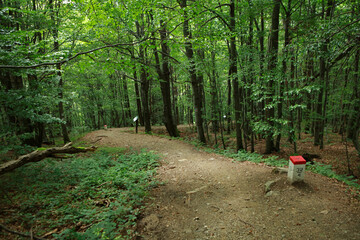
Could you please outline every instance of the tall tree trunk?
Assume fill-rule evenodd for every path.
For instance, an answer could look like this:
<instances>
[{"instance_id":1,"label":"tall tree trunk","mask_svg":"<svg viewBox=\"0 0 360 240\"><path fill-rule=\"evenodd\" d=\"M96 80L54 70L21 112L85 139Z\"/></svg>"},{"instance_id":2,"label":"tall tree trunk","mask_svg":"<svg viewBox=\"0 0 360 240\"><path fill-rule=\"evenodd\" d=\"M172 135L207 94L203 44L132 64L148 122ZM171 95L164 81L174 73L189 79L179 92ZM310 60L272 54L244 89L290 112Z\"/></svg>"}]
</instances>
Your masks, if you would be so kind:
<instances>
[{"instance_id":1,"label":"tall tree trunk","mask_svg":"<svg viewBox=\"0 0 360 240\"><path fill-rule=\"evenodd\" d=\"M213 50L211 52L211 63L212 69L210 79L210 86L211 102L211 106L212 106L211 110L212 130L215 134L219 131L219 118L218 114L219 110L218 95L217 85L216 74L216 54L215 50ZM215 49L215 46L216 42L212 47Z\"/></svg>"},{"instance_id":2,"label":"tall tree trunk","mask_svg":"<svg viewBox=\"0 0 360 240\"><path fill-rule=\"evenodd\" d=\"M127 83L127 79L125 75L123 75L122 78L122 84L124 95L124 106L125 108L126 126L128 126L132 119L131 118L131 109L129 96Z\"/></svg>"},{"instance_id":3,"label":"tall tree trunk","mask_svg":"<svg viewBox=\"0 0 360 240\"><path fill-rule=\"evenodd\" d=\"M151 133L151 125L149 103L149 85L150 87L149 79L144 66L141 66L141 72L140 76L141 82L141 98L143 113L144 122L145 130L146 133ZM142 51L143 50L139 51L142 52Z\"/></svg>"},{"instance_id":4,"label":"tall tree trunk","mask_svg":"<svg viewBox=\"0 0 360 240\"><path fill-rule=\"evenodd\" d=\"M52 21L54 25L53 28L54 48L55 52L59 51L58 32L58 25L59 25L58 21L59 21L58 10L55 8L60 8L60 1L57 5L55 1L53 4L53 0L49 0L50 7L53 12L51 14ZM59 114L59 118L63 121L65 121L64 118L63 93L63 80L61 72L61 65L59 62L57 65L56 63L57 74L59 78L59 91L58 95L60 100L58 106ZM70 139L68 134L67 127L65 122L60 123L64 144L70 142Z\"/></svg>"},{"instance_id":5,"label":"tall tree trunk","mask_svg":"<svg viewBox=\"0 0 360 240\"><path fill-rule=\"evenodd\" d=\"M172 108L174 112L173 111L174 117L174 124L176 125L180 124L179 108L178 101L178 86L174 83L176 82L176 78L174 75L173 67L170 67L170 74L171 78L170 79L171 86L172 92L171 90L172 96Z\"/></svg>"},{"instance_id":6,"label":"tall tree trunk","mask_svg":"<svg viewBox=\"0 0 360 240\"><path fill-rule=\"evenodd\" d=\"M265 52L265 48L264 44L265 34L265 27L264 10L261 10L260 15L260 24L259 43L260 47L259 66L259 71L260 81L264 81L264 72ZM265 119L265 115L264 111L265 105L265 101L263 98L259 103L259 114L263 122Z\"/></svg>"},{"instance_id":7,"label":"tall tree trunk","mask_svg":"<svg viewBox=\"0 0 360 240\"><path fill-rule=\"evenodd\" d=\"M293 60L294 62L293 56L291 56L290 61L291 66L290 69L290 78L287 72L288 70L286 61L290 53L291 55L294 53L289 49L289 45L291 41L290 31L291 15L292 8L291 5L291 0L288 0L288 4L287 8L285 12L284 31L285 29L284 37L285 41L284 42L284 58L282 63L283 67L283 74L285 81L285 85L287 92L289 89L289 83L288 85L289 79L293 84ZM290 107L294 105L294 101L291 99L288 99L289 115L289 140L293 143L294 141L296 147L294 133L294 124L293 111ZM278 118L281 119L282 117L282 99L279 100L278 107ZM276 141L276 148L279 152L280 148L280 144L281 134L278 134ZM280 86L280 92L281 96L284 89L284 87L281 87L283 84L281 81ZM290 98L296 97L294 96L290 96Z\"/></svg>"},{"instance_id":8,"label":"tall tree trunk","mask_svg":"<svg viewBox=\"0 0 360 240\"><path fill-rule=\"evenodd\" d=\"M352 141L360 157L360 146L359 142L360 124L360 94L359 87L360 83L359 78L359 68L360 50L358 49L355 54L354 67L354 88L352 96L353 106L353 110L348 122L348 131L347 135Z\"/></svg>"},{"instance_id":9,"label":"tall tree trunk","mask_svg":"<svg viewBox=\"0 0 360 240\"><path fill-rule=\"evenodd\" d=\"M160 61L156 47L154 43L154 52L156 63L156 67L160 80L160 86L162 95L163 105L163 114L164 112L163 121L170 136L175 137L179 137L178 130L174 120L171 107L172 107L171 99L170 82L171 78L170 74L169 62L170 50L167 44L167 35L165 23L161 20L160 23L161 29L158 31L160 32L162 60L162 69L160 65Z\"/></svg>"},{"instance_id":10,"label":"tall tree trunk","mask_svg":"<svg viewBox=\"0 0 360 240\"><path fill-rule=\"evenodd\" d=\"M232 122L231 113L230 109L231 111L232 96L231 75L230 67L229 67L227 83L227 108L226 117L225 115L227 122L227 134L230 134L231 132L231 120Z\"/></svg>"},{"instance_id":11,"label":"tall tree trunk","mask_svg":"<svg viewBox=\"0 0 360 240\"><path fill-rule=\"evenodd\" d=\"M237 63L236 37L235 36L236 32L235 13L235 0L230 0L230 23L229 25L231 34L230 41L230 51L229 55L230 65L230 75L232 80L233 90L233 96L234 106L235 118L236 140L236 151L243 149L242 137L241 126L241 115L240 92L238 80Z\"/></svg>"},{"instance_id":12,"label":"tall tree trunk","mask_svg":"<svg viewBox=\"0 0 360 240\"><path fill-rule=\"evenodd\" d=\"M138 81L137 74L136 66L134 66L133 71L133 76L135 80L134 82L135 92L137 108L138 118L139 116L139 121L141 126L144 126L143 113L142 115L141 100L140 93Z\"/></svg>"},{"instance_id":13,"label":"tall tree trunk","mask_svg":"<svg viewBox=\"0 0 360 240\"><path fill-rule=\"evenodd\" d=\"M143 45L139 45L139 58L141 62L140 76L141 86L141 98L143 113L144 124L146 133L151 133L151 118L149 106L149 90L150 84L149 75L147 71L146 72L146 68L145 64L147 63L146 54L146 50ZM144 26L139 24L138 20L136 23L137 32L137 36L140 38L144 36Z\"/></svg>"},{"instance_id":14,"label":"tall tree trunk","mask_svg":"<svg viewBox=\"0 0 360 240\"><path fill-rule=\"evenodd\" d=\"M270 75L270 79L268 82L268 91L269 93L266 100L267 107L266 112L266 118L269 128L266 134L266 148L265 153L267 154L272 152L277 149L275 149L273 138L274 130L274 123L273 118L274 120L275 114L274 107L270 106L272 100L275 96L275 81L274 81L277 64L278 45L279 27L279 18L280 6L281 0L273 0L274 4L272 15L271 31L269 41L269 46L268 51L269 55L268 70Z\"/></svg>"},{"instance_id":15,"label":"tall tree trunk","mask_svg":"<svg viewBox=\"0 0 360 240\"><path fill-rule=\"evenodd\" d=\"M324 146L324 137L325 119L327 99L328 75L327 69L328 61L328 55L327 57L329 41L327 37L322 44L321 42L320 53L320 63L319 61L320 68L319 77L320 85L320 89L316 105L316 115L317 113L314 129L314 145L320 147L322 150ZM325 20L330 18L332 14L333 9L335 6L335 0L328 0L327 3L325 17L324 15Z\"/></svg>"},{"instance_id":16,"label":"tall tree trunk","mask_svg":"<svg viewBox=\"0 0 360 240\"><path fill-rule=\"evenodd\" d=\"M180 6L184 10L183 33L185 40L186 38L185 45L186 55L189 62L189 68L188 66L190 77L193 93L194 102L195 118L198 136L199 141L203 143L207 143L206 142L203 125L203 109L202 84L199 79L197 75L197 71L195 66L195 62L192 43L191 42L192 37L190 29L188 16L186 8L187 6L187 0L179 0Z\"/></svg>"},{"instance_id":17,"label":"tall tree trunk","mask_svg":"<svg viewBox=\"0 0 360 240\"><path fill-rule=\"evenodd\" d=\"M247 105L249 109L250 107L250 117L251 118L247 119L247 114L245 111L245 118L248 134L249 136L250 134L250 145L251 143L250 151L253 152L255 151L254 132L250 123L251 119L253 118L255 114L254 109L254 102L252 98L251 97L253 93L252 88L250 87L247 90ZM249 33L248 44L247 42L250 51L252 52L254 50L253 43L253 24L254 20L253 16L253 12L250 13L249 24ZM249 57L249 68L248 73L249 85L247 86L251 86L254 84L254 74L255 76L254 67L254 59L252 54L250 54ZM253 4L251 0L249 0L249 3L252 8Z\"/></svg>"}]
</instances>

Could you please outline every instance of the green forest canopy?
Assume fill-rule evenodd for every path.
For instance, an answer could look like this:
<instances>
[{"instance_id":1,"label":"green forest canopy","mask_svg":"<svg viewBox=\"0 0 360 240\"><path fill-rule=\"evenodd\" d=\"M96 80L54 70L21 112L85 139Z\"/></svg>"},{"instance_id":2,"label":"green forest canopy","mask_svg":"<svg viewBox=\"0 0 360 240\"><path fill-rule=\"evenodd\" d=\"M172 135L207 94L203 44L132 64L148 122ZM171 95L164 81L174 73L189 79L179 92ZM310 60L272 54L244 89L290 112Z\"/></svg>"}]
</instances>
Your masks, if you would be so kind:
<instances>
[{"instance_id":1,"label":"green forest canopy","mask_svg":"<svg viewBox=\"0 0 360 240\"><path fill-rule=\"evenodd\" d=\"M152 125L164 124L171 136L179 136L177 124L196 124L198 139L205 144L208 140L205 136L209 125L215 133L221 130L236 131L236 150L247 148L253 152L255 136L266 138L266 153L280 150L280 137L287 138L293 145L296 153L296 142L300 133L305 131L314 134L314 144L324 148L324 132L329 128L350 138L359 152L360 107L359 74L360 40L360 2L353 0L346 1L324 0L226 0L212 1L166 0L160 1L130 0L0 0L0 52L0 93L1 99L0 138L5 145L20 143L39 146L55 136L62 135L65 143L70 141L68 132L84 129L98 129L105 125L113 127L131 126L133 117L139 116L139 121L150 134Z\"/></svg>"}]
</instances>

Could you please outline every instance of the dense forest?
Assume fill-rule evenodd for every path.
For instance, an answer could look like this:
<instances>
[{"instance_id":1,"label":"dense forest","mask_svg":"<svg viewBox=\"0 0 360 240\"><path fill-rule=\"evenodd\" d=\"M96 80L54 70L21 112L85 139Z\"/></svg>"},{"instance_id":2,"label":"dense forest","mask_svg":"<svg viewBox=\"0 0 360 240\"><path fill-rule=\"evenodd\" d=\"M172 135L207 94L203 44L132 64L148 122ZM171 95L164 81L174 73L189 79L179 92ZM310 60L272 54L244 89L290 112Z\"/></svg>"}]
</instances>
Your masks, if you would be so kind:
<instances>
[{"instance_id":1,"label":"dense forest","mask_svg":"<svg viewBox=\"0 0 360 240\"><path fill-rule=\"evenodd\" d=\"M0 99L1 103L0 134L2 145L21 144L40 146L45 142L52 142L55 136L62 136L65 143L70 141L69 133L101 128L105 125L112 127L133 126L133 117L138 116L140 123L149 134L153 125L165 125L170 136L179 137L178 124L195 124L198 140L204 143L215 142L220 146L223 134L233 132L236 137L236 150L254 151L254 140L261 138L266 139L265 154L281 150L281 139L288 139L296 153L300 133L304 132L313 134L314 145L324 149L324 136L329 132L340 133L343 139L350 139L359 153L360 105L359 63L360 53L360 3L355 0L342 1L328 0L249 0L208 1L170 0L159 1L137 0L132 1L102 0L0 0L1 38L0 45ZM209 132L216 135L209 138Z\"/></svg>"},{"instance_id":2,"label":"dense forest","mask_svg":"<svg viewBox=\"0 0 360 240\"><path fill-rule=\"evenodd\" d=\"M0 0L0 239L166 239L279 239L358 239L360 235L359 199L360 193L360 0L354 0L115 0ZM306 165L306 179L297 184L288 184L286 176L289 155L301 155L312 163ZM157 137L153 135L166 133L170 136ZM192 145L179 140L188 140Z\"/></svg>"}]
</instances>

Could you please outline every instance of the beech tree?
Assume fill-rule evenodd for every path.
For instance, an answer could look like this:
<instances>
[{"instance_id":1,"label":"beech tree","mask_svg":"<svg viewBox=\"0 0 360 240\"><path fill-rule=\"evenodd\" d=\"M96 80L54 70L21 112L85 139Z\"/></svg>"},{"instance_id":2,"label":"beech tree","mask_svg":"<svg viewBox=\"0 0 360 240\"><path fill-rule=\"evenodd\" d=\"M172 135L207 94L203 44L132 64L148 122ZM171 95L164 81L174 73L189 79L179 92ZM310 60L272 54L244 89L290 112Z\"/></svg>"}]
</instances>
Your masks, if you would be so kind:
<instances>
[{"instance_id":1,"label":"beech tree","mask_svg":"<svg viewBox=\"0 0 360 240\"><path fill-rule=\"evenodd\" d=\"M9 1L1 0L0 73L1 116L0 121L1 137L8 143L20 142L24 144L39 145L61 135L64 141L69 141L68 132L84 129L98 129L105 125L116 127L131 126L133 117L139 116L139 121L147 133L151 133L151 125L164 124L170 136L179 137L178 124L195 124L198 140L203 143L218 144L219 131L222 138L223 148L228 147L224 135L235 137L236 145L233 150L254 151L257 142L264 140L266 145L265 153L280 151L285 141L292 143L294 152L298 151L297 142L304 132L314 135L314 144L322 148L327 148L325 138L330 131L340 133L344 142L348 138L359 151L359 45L360 5L353 1L336 2L332 0L311 1L278 0L270 1L257 1L221 0L217 2L202 1L170 0L159 2L140 0L121 2L107 0L61 1L57 0Z\"/></svg>"}]
</instances>

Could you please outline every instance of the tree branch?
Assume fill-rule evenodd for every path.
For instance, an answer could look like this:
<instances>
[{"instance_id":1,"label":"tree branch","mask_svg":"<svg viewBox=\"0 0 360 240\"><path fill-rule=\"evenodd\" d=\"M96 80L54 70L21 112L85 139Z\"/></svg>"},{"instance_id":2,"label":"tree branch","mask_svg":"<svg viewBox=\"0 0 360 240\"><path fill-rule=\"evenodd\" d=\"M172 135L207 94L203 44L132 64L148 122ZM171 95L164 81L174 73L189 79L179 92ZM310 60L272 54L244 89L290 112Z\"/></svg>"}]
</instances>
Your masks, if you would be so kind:
<instances>
[{"instance_id":1,"label":"tree branch","mask_svg":"<svg viewBox=\"0 0 360 240\"><path fill-rule=\"evenodd\" d=\"M359 22L360 20L360 18L348 24L341 28L337 31L328 37L327 40L329 40L335 35L339 33L345 29L346 28L350 26L355 23Z\"/></svg>"},{"instance_id":2,"label":"tree branch","mask_svg":"<svg viewBox=\"0 0 360 240\"><path fill-rule=\"evenodd\" d=\"M345 57L348 56L349 53L354 49L356 45L352 45L350 46L344 51L338 55L335 59L330 62L326 69L326 71L328 71L339 61ZM320 75L319 71L318 73L314 75L314 79L315 79L320 76Z\"/></svg>"}]
</instances>

